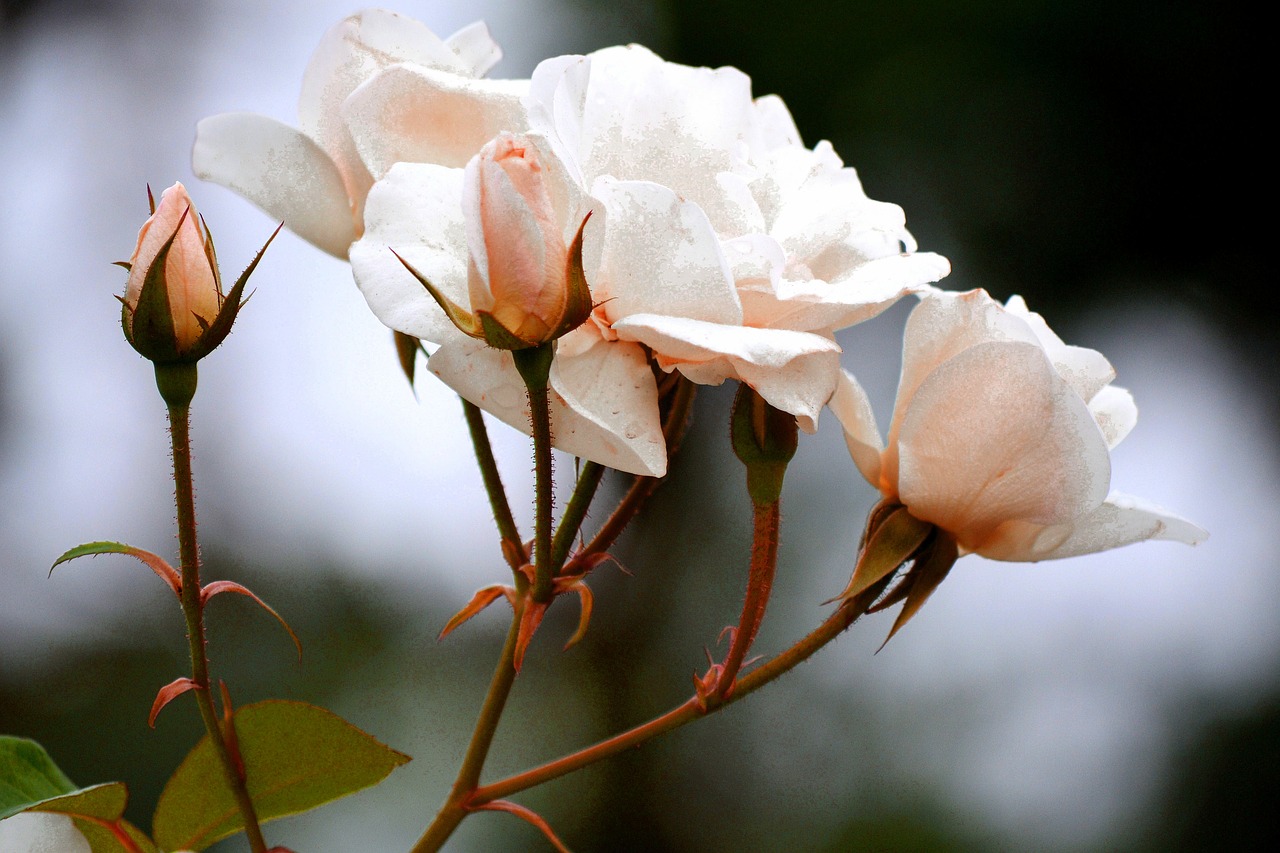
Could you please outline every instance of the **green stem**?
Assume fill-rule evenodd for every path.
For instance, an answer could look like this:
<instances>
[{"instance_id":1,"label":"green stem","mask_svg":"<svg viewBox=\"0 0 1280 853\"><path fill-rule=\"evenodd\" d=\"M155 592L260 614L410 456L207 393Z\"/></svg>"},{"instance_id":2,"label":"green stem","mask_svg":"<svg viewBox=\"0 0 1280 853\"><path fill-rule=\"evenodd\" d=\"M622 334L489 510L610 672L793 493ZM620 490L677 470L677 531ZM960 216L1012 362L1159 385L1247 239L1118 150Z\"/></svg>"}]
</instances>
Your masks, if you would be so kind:
<instances>
[{"instance_id":1,"label":"green stem","mask_svg":"<svg viewBox=\"0 0 1280 853\"><path fill-rule=\"evenodd\" d=\"M551 546L551 569L554 574L562 568L603 476L605 466L589 461L583 464L573 493L564 511Z\"/></svg>"},{"instance_id":2,"label":"green stem","mask_svg":"<svg viewBox=\"0 0 1280 853\"><path fill-rule=\"evenodd\" d=\"M470 811L474 794L502 713L516 677L514 658L523 612L523 603L516 607L506 640L465 756L448 798L433 821L412 849L411 853L426 853L439 850ZM517 602L524 602L524 596L517 595Z\"/></svg>"},{"instance_id":3,"label":"green stem","mask_svg":"<svg viewBox=\"0 0 1280 853\"><path fill-rule=\"evenodd\" d=\"M846 602L816 629L790 648L738 680L732 693L727 696L710 695L703 701L694 696L670 711L648 722L591 746L535 768L478 788L468 803L472 808L500 799L568 774L601 760L639 746L654 737L711 714L740 700L776 679L807 659L853 624L884 589L887 581Z\"/></svg>"},{"instance_id":4,"label":"green stem","mask_svg":"<svg viewBox=\"0 0 1280 853\"><path fill-rule=\"evenodd\" d=\"M202 719L240 812L253 853L265 853L267 848L253 804L238 766L228 747L212 701L202 601L190 448L189 403L169 404L168 409L172 447L182 584L180 599L186 622L196 699ZM191 387L194 391L194 365L191 365Z\"/></svg>"},{"instance_id":5,"label":"green stem","mask_svg":"<svg viewBox=\"0 0 1280 853\"><path fill-rule=\"evenodd\" d=\"M481 410L469 401L461 399L474 450L498 530L503 541L511 544L503 549L504 554L510 553L512 545L517 552L523 550L523 544L509 504L489 439ZM514 571L520 568L519 564L510 566Z\"/></svg>"},{"instance_id":6,"label":"green stem","mask_svg":"<svg viewBox=\"0 0 1280 853\"><path fill-rule=\"evenodd\" d=\"M771 592L776 569L779 539L780 500L764 505L754 505L754 521L752 555L746 592L742 612L720 678L718 690L723 697L734 690L734 682L763 620Z\"/></svg>"},{"instance_id":7,"label":"green stem","mask_svg":"<svg viewBox=\"0 0 1280 853\"><path fill-rule=\"evenodd\" d=\"M552 555L553 475L552 446L548 378L554 351L552 343L513 351L512 356L528 390L535 465L535 578L531 592L532 600L537 603L549 603L554 595Z\"/></svg>"}]
</instances>

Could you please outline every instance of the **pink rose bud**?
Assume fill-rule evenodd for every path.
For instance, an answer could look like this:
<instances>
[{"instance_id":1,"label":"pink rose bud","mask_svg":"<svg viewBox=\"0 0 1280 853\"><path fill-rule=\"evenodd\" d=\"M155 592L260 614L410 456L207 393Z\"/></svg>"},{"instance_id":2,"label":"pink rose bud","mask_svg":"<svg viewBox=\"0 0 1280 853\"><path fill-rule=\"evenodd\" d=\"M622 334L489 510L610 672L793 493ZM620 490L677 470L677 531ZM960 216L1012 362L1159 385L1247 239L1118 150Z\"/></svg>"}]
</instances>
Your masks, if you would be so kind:
<instances>
[{"instance_id":1,"label":"pink rose bud","mask_svg":"<svg viewBox=\"0 0 1280 853\"><path fill-rule=\"evenodd\" d=\"M125 266L129 271L123 302L122 320L125 336L140 354L156 363L195 362L220 344L229 332L240 305L240 297L247 279L265 250L265 245L231 290L224 296L212 241L181 182L165 190L157 207L152 198L152 215L141 227L133 257Z\"/></svg>"},{"instance_id":2,"label":"pink rose bud","mask_svg":"<svg viewBox=\"0 0 1280 853\"><path fill-rule=\"evenodd\" d=\"M545 344L569 332L586 320L592 310L591 297L582 269L582 234L586 219L577 224L576 234L569 245L565 236L567 213L555 207L555 185L534 139L503 132L486 144L465 168L462 203L470 252L469 287L470 311L452 302L421 274L405 263L461 330L498 348L514 350Z\"/></svg>"}]
</instances>

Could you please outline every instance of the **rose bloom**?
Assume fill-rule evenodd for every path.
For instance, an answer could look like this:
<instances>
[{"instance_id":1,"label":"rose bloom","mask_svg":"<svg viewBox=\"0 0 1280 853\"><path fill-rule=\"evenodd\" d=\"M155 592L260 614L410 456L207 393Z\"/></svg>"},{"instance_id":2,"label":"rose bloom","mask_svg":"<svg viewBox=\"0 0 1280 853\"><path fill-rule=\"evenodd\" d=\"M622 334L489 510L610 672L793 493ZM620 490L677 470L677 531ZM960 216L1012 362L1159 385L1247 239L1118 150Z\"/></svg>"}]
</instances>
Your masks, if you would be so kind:
<instances>
[{"instance_id":1,"label":"rose bloom","mask_svg":"<svg viewBox=\"0 0 1280 853\"><path fill-rule=\"evenodd\" d=\"M387 11L370 10L348 17L325 34L304 75L298 109L300 130L264 116L239 112L210 116L199 123L192 156L194 174L245 196L308 242L342 259L363 231L364 198L374 179L359 153L344 117L344 104L361 85L386 69L404 67L437 83L433 102L406 104L410 112L399 117L408 136L385 133L373 150L392 161L421 159L461 166L496 132L509 126L521 113L519 98L527 82L479 80L502 56L483 23L469 25L443 41L420 23ZM392 73L373 96L395 98L402 94ZM458 113L460 98L465 108L476 101L490 109L483 115ZM396 144L407 139L413 143L402 151Z\"/></svg>"},{"instance_id":2,"label":"rose bloom","mask_svg":"<svg viewBox=\"0 0 1280 853\"><path fill-rule=\"evenodd\" d=\"M556 183L560 222L570 222L592 209L584 240L584 265L596 308L590 321L560 341L551 382L557 445L566 451L633 473L660 475L667 466L649 361L704 385L739 378L810 431L835 386L839 351L831 332L874 315L897 299L946 274L947 262L934 254L916 254L899 208L867 199L852 169L844 168L825 142L811 151L802 147L786 109L777 98L752 99L749 79L736 69L691 68L666 62L635 46L547 60L535 70L525 102L531 132ZM450 341L451 330L439 328L440 310L382 247L391 246L441 289L456 288L464 280L466 220L457 209L459 177L432 166L404 163L389 168L369 196L365 237L352 251L353 271L371 307L384 324L440 345L429 368L459 393L513 425L524 426L523 384L508 360L473 342ZM382 110L346 111L354 137L368 140L402 124L403 104L383 98ZM439 82L402 66L374 77L350 102L381 86L383 78L417 76L416 98L429 102Z\"/></svg>"},{"instance_id":3,"label":"rose bloom","mask_svg":"<svg viewBox=\"0 0 1280 853\"><path fill-rule=\"evenodd\" d=\"M1136 424L1137 411L1130 393L1110 384L1115 372L1105 358L1094 350L1066 345L1016 296L1003 306L979 289L965 293L932 292L924 295L906 325L900 386L887 441L882 442L866 393L851 375L844 373L830 406L845 430L848 447L859 470L887 501L903 504L911 515L953 536L960 551L1008 561L1037 561L1092 553L1147 539L1167 539L1195 545L1208 535L1196 525L1138 498L1110 491L1110 451Z\"/></svg>"},{"instance_id":4,"label":"rose bloom","mask_svg":"<svg viewBox=\"0 0 1280 853\"><path fill-rule=\"evenodd\" d=\"M164 191L156 210L140 229L137 243L130 261L130 270L123 299L125 307L122 318L126 336L143 355L153 358L155 346L184 353L193 349L220 313L223 301L217 272L208 254L199 216L184 186L179 182ZM162 248L172 238L162 274L173 327L173 340L153 341L151 329L135 328L134 318L144 283Z\"/></svg>"}]
</instances>

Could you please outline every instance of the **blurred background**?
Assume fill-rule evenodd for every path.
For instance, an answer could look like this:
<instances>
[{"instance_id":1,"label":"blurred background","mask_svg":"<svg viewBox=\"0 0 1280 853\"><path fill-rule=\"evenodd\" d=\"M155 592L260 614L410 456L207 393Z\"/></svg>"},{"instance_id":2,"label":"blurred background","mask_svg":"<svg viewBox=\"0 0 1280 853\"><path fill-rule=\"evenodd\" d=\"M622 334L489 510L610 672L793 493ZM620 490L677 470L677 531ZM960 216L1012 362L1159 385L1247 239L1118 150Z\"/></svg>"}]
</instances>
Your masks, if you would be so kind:
<instances>
[{"instance_id":1,"label":"blurred background","mask_svg":"<svg viewBox=\"0 0 1280 853\"><path fill-rule=\"evenodd\" d=\"M1275 836L1280 778L1280 576L1277 572L1277 339L1259 245L1269 231L1261 151L1272 142L1254 126L1263 28L1214 4L792 0L477 0L396 5L444 35L482 16L507 54L493 76L526 77L541 58L636 40L689 65L736 65L788 103L808 144L829 138L875 198L901 203L920 245L953 260L950 288L1024 294L1066 340L1106 352L1141 407L1140 425L1114 455L1113 486L1177 509L1213 533L1198 549L1163 542L1031 567L965 558L911 626L875 655L893 616L872 616L785 680L716 717L515 799L541 812L574 851L1248 850ZM46 577L51 560L74 544L104 538L174 552L167 435L150 368L122 339L115 299L146 208L145 188L186 181L231 272L245 265L275 224L235 194L192 178L188 154L196 121L215 112L250 109L293 124L301 72L324 31L358 6L332 0L264 4L247 0L0 0L0 731L38 739L75 782L128 781L131 818L146 828L162 784L201 731L192 703L176 702L150 731L145 719L156 688L187 671L180 613L162 584L124 557L77 561ZM344 265L285 232L258 267L255 297L226 345L204 363L194 411L195 463L206 575L246 582L290 619L307 649L299 667L280 628L241 599L211 605L212 663L241 704L269 697L301 698L330 708L415 759L377 788L268 828L268 839L303 852L408 850L448 790L508 622L497 606L437 645L434 635L475 588L506 577L456 398L427 376L412 395L398 370L388 332L369 314ZM561 654L577 611L559 606L529 655L484 776L493 781L646 719L684 700L719 630L736 619L744 581L750 509L725 438L730 389L703 389L688 442L666 483L616 550L631 577L604 566L593 581L598 609L585 642ZM872 493L847 459L835 420L827 418L788 474L779 585L756 650L773 654L815 625L846 580ZM892 406L905 304L839 338L884 420ZM450 850L548 850L532 828L505 815L466 820ZM491 428L512 501L527 521L531 480L527 440L497 423Z\"/></svg>"}]
</instances>

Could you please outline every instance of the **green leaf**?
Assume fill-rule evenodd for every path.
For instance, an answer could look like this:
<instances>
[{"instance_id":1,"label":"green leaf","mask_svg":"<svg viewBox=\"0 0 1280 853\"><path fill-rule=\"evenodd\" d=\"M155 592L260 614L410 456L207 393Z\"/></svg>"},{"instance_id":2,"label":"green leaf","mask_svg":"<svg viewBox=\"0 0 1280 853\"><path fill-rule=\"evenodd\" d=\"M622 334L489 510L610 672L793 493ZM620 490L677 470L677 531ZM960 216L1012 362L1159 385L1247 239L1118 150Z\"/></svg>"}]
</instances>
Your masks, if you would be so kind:
<instances>
[{"instance_id":1,"label":"green leaf","mask_svg":"<svg viewBox=\"0 0 1280 853\"><path fill-rule=\"evenodd\" d=\"M22 738L0 735L0 820L25 811L34 811L64 814L71 817L87 840L93 853L124 853L129 850L117 837L117 832L126 832L136 847L146 853L154 853L157 849L143 833L121 819L128 797L126 785L118 782L78 788L62 772L38 743Z\"/></svg>"},{"instance_id":2,"label":"green leaf","mask_svg":"<svg viewBox=\"0 0 1280 853\"><path fill-rule=\"evenodd\" d=\"M270 700L239 708L234 715L235 730L246 773L248 790L261 822L309 810L377 783L410 758L386 746L327 710L300 702ZM208 736L199 742L166 785L155 812L153 830L157 843L165 850L200 850L243 829L241 816Z\"/></svg>"},{"instance_id":3,"label":"green leaf","mask_svg":"<svg viewBox=\"0 0 1280 853\"><path fill-rule=\"evenodd\" d=\"M9 736L0 736L0 819L4 819L41 803L74 793L77 788L54 763L39 744L27 739Z\"/></svg>"},{"instance_id":4,"label":"green leaf","mask_svg":"<svg viewBox=\"0 0 1280 853\"><path fill-rule=\"evenodd\" d=\"M168 585L179 596L181 589L181 578L177 571L158 555L121 543L105 541L99 541L79 545L59 556L50 569L50 575L58 565L80 557L107 554L121 554L131 556L141 561Z\"/></svg>"}]
</instances>

